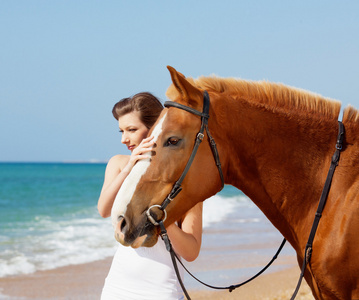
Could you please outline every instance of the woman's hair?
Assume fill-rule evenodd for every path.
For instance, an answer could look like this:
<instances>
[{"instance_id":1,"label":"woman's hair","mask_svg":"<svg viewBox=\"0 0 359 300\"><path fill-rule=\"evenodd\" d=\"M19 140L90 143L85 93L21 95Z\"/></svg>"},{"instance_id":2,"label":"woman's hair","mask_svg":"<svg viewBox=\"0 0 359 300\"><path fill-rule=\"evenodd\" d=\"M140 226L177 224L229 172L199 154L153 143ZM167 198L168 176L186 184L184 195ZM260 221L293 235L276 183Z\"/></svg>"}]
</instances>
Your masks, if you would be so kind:
<instances>
[{"instance_id":1,"label":"woman's hair","mask_svg":"<svg viewBox=\"0 0 359 300\"><path fill-rule=\"evenodd\" d=\"M140 120L149 130L153 126L160 114L163 108L161 103L155 96L148 92L144 92L133 95L132 97L124 98L115 104L111 112L117 121L120 117L131 112L135 111L139 112L140 116Z\"/></svg>"}]
</instances>

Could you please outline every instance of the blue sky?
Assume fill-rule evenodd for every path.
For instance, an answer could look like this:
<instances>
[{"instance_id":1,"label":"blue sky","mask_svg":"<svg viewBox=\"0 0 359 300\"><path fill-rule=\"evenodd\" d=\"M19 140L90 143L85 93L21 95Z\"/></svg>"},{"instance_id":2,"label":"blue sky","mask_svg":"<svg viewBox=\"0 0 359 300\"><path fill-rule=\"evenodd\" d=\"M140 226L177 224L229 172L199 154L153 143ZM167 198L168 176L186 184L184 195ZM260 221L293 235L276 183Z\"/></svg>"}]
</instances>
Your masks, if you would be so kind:
<instances>
[{"instance_id":1,"label":"blue sky","mask_svg":"<svg viewBox=\"0 0 359 300\"><path fill-rule=\"evenodd\" d=\"M10 1L0 0L0 161L73 161L106 160L118 153L126 154L127 150L121 144L117 125L111 114L113 104L120 99L141 91L149 91L166 101L165 92L171 82L166 66L171 65L187 76L195 77L214 74L224 77L237 77L245 79L274 81L309 90L359 108L358 84L359 78L359 1L214 1L210 0L204 1L63 1Z\"/></svg>"}]
</instances>

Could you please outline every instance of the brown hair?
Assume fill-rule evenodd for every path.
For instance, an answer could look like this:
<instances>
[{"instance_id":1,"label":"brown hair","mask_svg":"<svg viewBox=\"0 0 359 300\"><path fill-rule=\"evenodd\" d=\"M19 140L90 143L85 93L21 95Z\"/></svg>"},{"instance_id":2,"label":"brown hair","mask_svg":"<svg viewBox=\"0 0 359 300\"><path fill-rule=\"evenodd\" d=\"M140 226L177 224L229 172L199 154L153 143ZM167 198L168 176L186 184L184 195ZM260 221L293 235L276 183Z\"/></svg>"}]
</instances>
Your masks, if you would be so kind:
<instances>
[{"instance_id":1,"label":"brown hair","mask_svg":"<svg viewBox=\"0 0 359 300\"><path fill-rule=\"evenodd\" d=\"M115 104L112 110L112 113L116 120L120 117L131 112L135 111L139 112L140 116L140 120L148 129L152 127L156 121L160 114L163 108L161 103L155 96L148 92L143 92L136 94L132 97L124 98Z\"/></svg>"}]
</instances>

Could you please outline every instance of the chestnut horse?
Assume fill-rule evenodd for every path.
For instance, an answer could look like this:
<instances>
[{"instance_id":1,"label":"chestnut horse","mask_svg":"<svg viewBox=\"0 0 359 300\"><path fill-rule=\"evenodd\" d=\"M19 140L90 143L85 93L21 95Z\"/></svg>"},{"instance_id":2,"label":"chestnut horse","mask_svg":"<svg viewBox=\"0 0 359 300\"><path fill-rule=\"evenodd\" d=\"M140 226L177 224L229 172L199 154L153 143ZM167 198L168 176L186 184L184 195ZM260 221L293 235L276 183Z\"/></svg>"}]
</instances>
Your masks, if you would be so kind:
<instances>
[{"instance_id":1,"label":"chestnut horse","mask_svg":"<svg viewBox=\"0 0 359 300\"><path fill-rule=\"evenodd\" d=\"M243 191L260 209L290 243L297 253L298 263L302 265L306 245L320 197L335 148L338 131L338 119L341 104L312 93L278 84L212 77L186 78L172 67L168 67L173 83L166 92L169 99L202 112L204 90L210 95L209 129L217 145L225 182ZM351 107L344 109L343 123L345 127L345 137L340 159L334 175L324 211L314 240L311 260L305 271L305 278L316 299L359 299L359 112ZM112 217L116 239L124 245L134 247L155 245L158 238L158 227L148 221L146 212L150 206L161 204L181 175L191 154L197 133L201 125L201 117L175 107L165 108L150 133L156 139L156 147L151 158L137 163L119 191L112 209ZM206 135L182 184L183 191L166 207L167 215L165 226L180 219L191 207L217 193L221 188L221 179ZM161 218L162 211L150 211L157 218Z\"/></svg>"}]
</instances>

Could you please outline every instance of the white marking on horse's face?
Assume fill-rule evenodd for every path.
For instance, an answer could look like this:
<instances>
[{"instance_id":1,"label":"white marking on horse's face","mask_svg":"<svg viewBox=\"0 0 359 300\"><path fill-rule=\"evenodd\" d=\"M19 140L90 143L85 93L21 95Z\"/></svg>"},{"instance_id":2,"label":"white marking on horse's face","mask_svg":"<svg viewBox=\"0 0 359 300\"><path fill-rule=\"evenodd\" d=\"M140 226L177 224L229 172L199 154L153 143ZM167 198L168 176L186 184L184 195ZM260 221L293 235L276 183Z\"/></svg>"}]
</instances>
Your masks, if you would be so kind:
<instances>
[{"instance_id":1,"label":"white marking on horse's face","mask_svg":"<svg viewBox=\"0 0 359 300\"><path fill-rule=\"evenodd\" d=\"M130 202L135 191L138 183L140 179L145 173L147 169L150 165L150 158L148 159L143 159L138 161L132 169L130 173L126 178L117 194L112 207L111 214L112 224L115 228L118 221L119 216L124 215L126 212L127 206ZM156 142L159 136L162 131L162 125L166 116L166 113L161 119L152 132L152 136L154 137L153 141Z\"/></svg>"}]
</instances>

